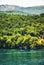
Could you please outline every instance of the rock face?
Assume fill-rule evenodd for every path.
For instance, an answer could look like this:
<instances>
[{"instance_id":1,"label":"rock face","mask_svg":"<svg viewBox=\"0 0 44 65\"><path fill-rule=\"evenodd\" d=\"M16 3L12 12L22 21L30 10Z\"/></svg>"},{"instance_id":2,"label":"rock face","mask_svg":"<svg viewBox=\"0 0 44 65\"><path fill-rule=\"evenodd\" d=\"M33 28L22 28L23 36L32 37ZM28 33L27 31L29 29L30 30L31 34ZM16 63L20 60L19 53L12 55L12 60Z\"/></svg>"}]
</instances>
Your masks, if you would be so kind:
<instances>
[{"instance_id":1,"label":"rock face","mask_svg":"<svg viewBox=\"0 0 44 65\"><path fill-rule=\"evenodd\" d=\"M4 12L15 13L28 14L37 14L44 13L44 6L40 6L32 7L22 7L14 5L0 5L0 12L3 11Z\"/></svg>"}]
</instances>

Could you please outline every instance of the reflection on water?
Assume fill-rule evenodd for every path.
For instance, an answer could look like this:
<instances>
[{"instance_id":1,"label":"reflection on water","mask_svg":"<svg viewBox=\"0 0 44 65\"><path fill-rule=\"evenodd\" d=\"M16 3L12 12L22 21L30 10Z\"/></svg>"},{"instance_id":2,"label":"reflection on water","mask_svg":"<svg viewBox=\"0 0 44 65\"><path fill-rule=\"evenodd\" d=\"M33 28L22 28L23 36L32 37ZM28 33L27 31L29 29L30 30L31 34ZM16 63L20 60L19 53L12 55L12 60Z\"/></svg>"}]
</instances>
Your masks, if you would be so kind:
<instances>
[{"instance_id":1,"label":"reflection on water","mask_svg":"<svg viewBox=\"0 0 44 65\"><path fill-rule=\"evenodd\" d=\"M12 50L0 50L0 65L44 65L44 50L37 50L35 51L36 50L26 51Z\"/></svg>"}]
</instances>

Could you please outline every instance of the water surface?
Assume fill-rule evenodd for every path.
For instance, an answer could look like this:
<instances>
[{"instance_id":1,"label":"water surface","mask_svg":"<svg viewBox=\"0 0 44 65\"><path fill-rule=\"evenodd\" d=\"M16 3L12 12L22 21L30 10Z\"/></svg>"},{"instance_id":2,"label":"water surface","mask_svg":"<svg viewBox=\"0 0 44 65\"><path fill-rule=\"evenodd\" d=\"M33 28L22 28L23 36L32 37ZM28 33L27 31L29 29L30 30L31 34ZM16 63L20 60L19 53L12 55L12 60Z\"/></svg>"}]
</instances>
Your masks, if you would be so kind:
<instances>
[{"instance_id":1,"label":"water surface","mask_svg":"<svg viewBox=\"0 0 44 65\"><path fill-rule=\"evenodd\" d=\"M11 50L7 49L9 50L0 50L0 65L44 65L44 50L32 50L28 51L20 50L13 50L15 49Z\"/></svg>"}]
</instances>

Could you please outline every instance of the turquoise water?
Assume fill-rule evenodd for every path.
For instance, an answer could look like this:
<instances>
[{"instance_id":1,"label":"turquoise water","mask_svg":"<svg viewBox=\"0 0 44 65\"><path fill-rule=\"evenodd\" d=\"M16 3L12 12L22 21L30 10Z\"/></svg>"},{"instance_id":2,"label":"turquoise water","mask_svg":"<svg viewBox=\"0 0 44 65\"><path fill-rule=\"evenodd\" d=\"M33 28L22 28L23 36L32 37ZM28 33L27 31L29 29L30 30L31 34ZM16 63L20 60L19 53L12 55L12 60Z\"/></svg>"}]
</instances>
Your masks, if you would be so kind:
<instances>
[{"instance_id":1,"label":"turquoise water","mask_svg":"<svg viewBox=\"0 0 44 65\"><path fill-rule=\"evenodd\" d=\"M28 51L18 50L13 50L15 49L11 50L7 49L9 50L0 50L0 65L44 65L44 50L32 50Z\"/></svg>"}]
</instances>

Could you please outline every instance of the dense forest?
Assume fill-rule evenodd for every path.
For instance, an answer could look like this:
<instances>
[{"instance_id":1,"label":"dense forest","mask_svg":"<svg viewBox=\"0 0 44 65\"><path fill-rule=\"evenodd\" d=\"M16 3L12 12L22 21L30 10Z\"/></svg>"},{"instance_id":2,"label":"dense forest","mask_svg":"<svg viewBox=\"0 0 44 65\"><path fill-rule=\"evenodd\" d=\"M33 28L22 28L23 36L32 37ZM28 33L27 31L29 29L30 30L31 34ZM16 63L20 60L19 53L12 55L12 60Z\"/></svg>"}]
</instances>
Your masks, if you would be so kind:
<instances>
[{"instance_id":1,"label":"dense forest","mask_svg":"<svg viewBox=\"0 0 44 65\"><path fill-rule=\"evenodd\" d=\"M44 14L36 15L27 15L13 14L8 14L4 13L6 14L2 13L4 14L0 13L0 49L6 49L4 48L9 49L9 48L12 49L39 49L44 48Z\"/></svg>"}]
</instances>

